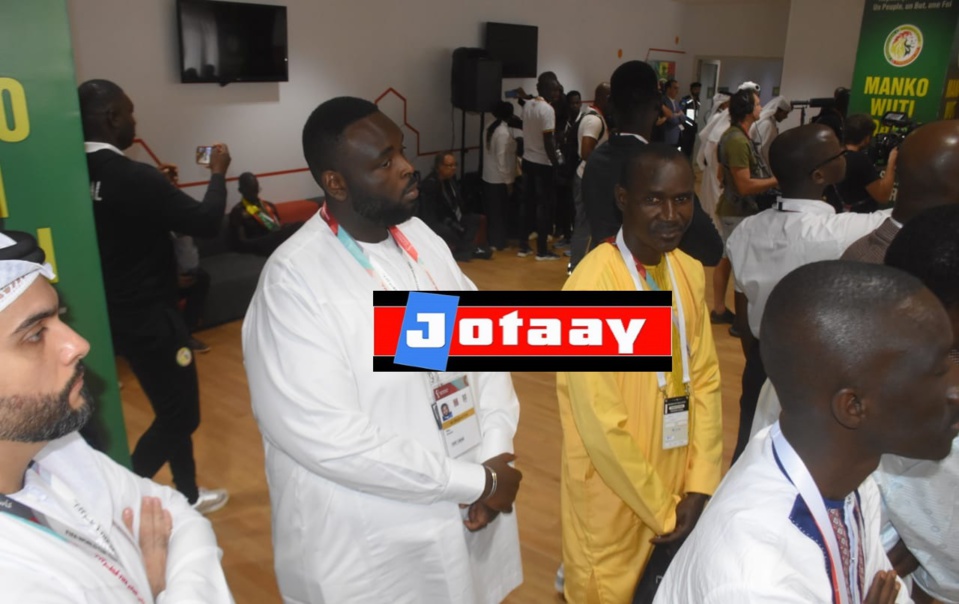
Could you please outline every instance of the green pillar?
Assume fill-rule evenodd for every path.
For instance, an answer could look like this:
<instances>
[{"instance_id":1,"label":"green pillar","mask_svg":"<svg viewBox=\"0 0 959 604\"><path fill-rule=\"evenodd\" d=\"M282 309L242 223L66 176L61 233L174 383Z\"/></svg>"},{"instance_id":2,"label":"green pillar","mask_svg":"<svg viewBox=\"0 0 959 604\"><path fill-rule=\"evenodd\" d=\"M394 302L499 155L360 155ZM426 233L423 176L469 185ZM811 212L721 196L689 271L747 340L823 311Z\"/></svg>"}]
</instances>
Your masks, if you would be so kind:
<instances>
[{"instance_id":1,"label":"green pillar","mask_svg":"<svg viewBox=\"0 0 959 604\"><path fill-rule=\"evenodd\" d=\"M0 216L7 228L35 233L58 275L55 285L67 312L63 319L91 343L87 379L98 405L97 421L110 457L129 466L129 452L121 407L95 231L80 119L66 0L0 1Z\"/></svg>"}]
</instances>

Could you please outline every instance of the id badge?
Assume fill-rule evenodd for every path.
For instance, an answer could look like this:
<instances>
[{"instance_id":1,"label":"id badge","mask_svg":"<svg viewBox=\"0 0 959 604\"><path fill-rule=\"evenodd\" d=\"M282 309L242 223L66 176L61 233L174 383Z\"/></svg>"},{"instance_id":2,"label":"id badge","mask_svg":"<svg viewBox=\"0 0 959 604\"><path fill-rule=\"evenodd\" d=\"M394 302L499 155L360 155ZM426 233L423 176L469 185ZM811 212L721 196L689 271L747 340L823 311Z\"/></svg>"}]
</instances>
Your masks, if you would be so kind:
<instances>
[{"instance_id":1,"label":"id badge","mask_svg":"<svg viewBox=\"0 0 959 604\"><path fill-rule=\"evenodd\" d=\"M665 399L664 404L663 429L663 450L687 446L689 442L689 396L681 396Z\"/></svg>"},{"instance_id":2,"label":"id badge","mask_svg":"<svg viewBox=\"0 0 959 604\"><path fill-rule=\"evenodd\" d=\"M476 414L474 394L469 383L469 376L465 374L444 374L444 379L440 379L432 387L433 400L432 405L433 413L442 436L447 453L450 457L458 458L482 443L479 420Z\"/></svg>"}]
</instances>

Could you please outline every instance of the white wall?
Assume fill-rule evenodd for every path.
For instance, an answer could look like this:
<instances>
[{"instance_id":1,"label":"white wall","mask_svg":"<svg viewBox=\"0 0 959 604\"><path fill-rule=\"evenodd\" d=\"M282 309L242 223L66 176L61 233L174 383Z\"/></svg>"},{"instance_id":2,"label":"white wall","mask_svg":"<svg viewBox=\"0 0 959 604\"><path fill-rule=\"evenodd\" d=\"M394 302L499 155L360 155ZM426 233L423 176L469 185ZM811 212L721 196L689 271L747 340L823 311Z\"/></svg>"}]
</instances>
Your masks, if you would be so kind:
<instances>
[{"instance_id":1,"label":"white wall","mask_svg":"<svg viewBox=\"0 0 959 604\"><path fill-rule=\"evenodd\" d=\"M784 59L782 91L792 100L832 96L836 86L851 86L865 0L795 0L791 6ZM782 127L791 127L799 124L799 111L794 111ZM818 113L818 108L807 112L807 120Z\"/></svg>"},{"instance_id":2,"label":"white wall","mask_svg":"<svg viewBox=\"0 0 959 604\"><path fill-rule=\"evenodd\" d=\"M421 134L420 149L424 154L459 145L460 113L449 104L450 55L456 46L481 46L484 21L539 25L539 71L554 70L567 89L580 89L585 97L624 60L648 58L674 60L683 91L693 78L695 56L782 57L789 0L771 0L708 4L685 4L671 0L605 0L585 6L578 0L488 0L472 3L443 0L411 0L405 3L347 0L256 0L288 6L290 53L289 83L179 84L175 0L68 0L78 80L106 78L121 84L135 103L139 134L162 160L179 164L182 182L205 180L207 173L193 163L195 146L218 141L229 143L233 157L231 176L247 170L262 173L305 167L300 144L301 127L310 111L322 101L345 93L374 100L391 86L408 99L407 119ZM264 198L281 201L317 195L320 191L307 173L263 179ZM403 105L399 98L388 95L379 106L398 123L402 123ZM478 143L478 116L468 116L467 145ZM534 80L504 80L504 90L520 85L532 91ZM416 137L407 129L407 147L416 155ZM427 171L432 157L418 157L416 167ZM685 54L649 53L650 48L677 50ZM131 155L149 162L144 152L134 149ZM477 153L471 153L466 164L474 168ZM231 203L238 198L231 189Z\"/></svg>"},{"instance_id":3,"label":"white wall","mask_svg":"<svg viewBox=\"0 0 959 604\"><path fill-rule=\"evenodd\" d=\"M496 0L472 3L444 0L411 0L407 2L366 2L355 0L258 0L288 6L290 79L289 83L199 84L179 84L175 0L68 0L78 79L104 78L116 81L134 101L139 134L162 160L179 164L183 182L205 179L207 173L193 163L195 146L218 141L229 143L233 157L231 176L247 170L259 173L305 167L300 144L301 128L311 110L327 98L347 94L374 99L391 86L408 98L408 121L421 132L421 151L436 151L458 145L459 111L455 111L456 127L452 128L449 98L450 58L454 47L481 46L484 21L539 25L539 71L554 70L568 90L578 88L588 96L599 81L606 79L622 60L646 57L648 47L678 48L674 38L681 35L683 6L670 0L605 0L586 9L578 0L527 2ZM316 195L320 192L307 173L264 179L264 198L280 201ZM389 96L380 107L398 123L402 123L402 102ZM474 145L478 139L478 117L468 121L467 142ZM521 85L533 91L535 80L505 80L505 89ZM416 142L412 132L407 132L407 146L415 156ZM416 165L425 170L432 158L422 157Z\"/></svg>"},{"instance_id":4,"label":"white wall","mask_svg":"<svg viewBox=\"0 0 959 604\"><path fill-rule=\"evenodd\" d=\"M723 0L707 4L691 3L685 6L683 48L692 56L717 56L783 58L790 8L790 0L757 0L749 1ZM808 0L795 0L792 4L804 3Z\"/></svg>"}]
</instances>

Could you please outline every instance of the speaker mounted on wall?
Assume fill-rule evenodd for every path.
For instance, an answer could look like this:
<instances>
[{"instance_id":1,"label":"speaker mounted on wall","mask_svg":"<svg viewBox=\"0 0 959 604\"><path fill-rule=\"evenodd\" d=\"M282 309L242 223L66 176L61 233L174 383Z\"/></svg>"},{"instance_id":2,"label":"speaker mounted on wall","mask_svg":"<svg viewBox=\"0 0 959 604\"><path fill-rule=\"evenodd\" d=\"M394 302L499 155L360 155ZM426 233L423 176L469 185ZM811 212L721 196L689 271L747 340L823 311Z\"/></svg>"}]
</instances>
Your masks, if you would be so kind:
<instances>
[{"instance_id":1,"label":"speaker mounted on wall","mask_svg":"<svg viewBox=\"0 0 959 604\"><path fill-rule=\"evenodd\" d=\"M452 57L451 84L451 99L453 106L464 111L477 112L490 112L501 99L502 93L502 62L489 58L488 52L482 49L461 47L454 50Z\"/></svg>"}]
</instances>

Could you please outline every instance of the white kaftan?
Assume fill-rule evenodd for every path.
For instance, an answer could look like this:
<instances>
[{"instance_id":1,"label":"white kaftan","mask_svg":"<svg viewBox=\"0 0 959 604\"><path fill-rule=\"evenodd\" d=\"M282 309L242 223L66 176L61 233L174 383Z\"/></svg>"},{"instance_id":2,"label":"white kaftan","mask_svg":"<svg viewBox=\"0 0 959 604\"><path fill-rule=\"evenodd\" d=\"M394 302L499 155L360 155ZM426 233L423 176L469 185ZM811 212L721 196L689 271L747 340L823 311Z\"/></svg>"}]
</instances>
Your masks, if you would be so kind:
<instances>
[{"instance_id":1,"label":"white kaftan","mask_svg":"<svg viewBox=\"0 0 959 604\"><path fill-rule=\"evenodd\" d=\"M26 471L24 488L8 497L42 514L58 521L87 540L102 543L97 527L106 535L107 549L113 547L118 560L109 562L116 574L84 549L45 531L36 525L0 511L0 599L4 602L41 602L45 604L135 604L141 600L149 604L229 604L233 602L220 562L221 553L209 521L192 509L185 498L174 490L137 476L90 447L76 432L47 445L35 459L36 464ZM138 544L141 500L144 496L157 497L173 518L173 531L169 545L165 590L153 599ZM122 512L126 507L134 510L134 534L123 525ZM74 508L78 501L90 522ZM128 588L120 576L133 587Z\"/></svg>"},{"instance_id":2,"label":"white kaftan","mask_svg":"<svg viewBox=\"0 0 959 604\"><path fill-rule=\"evenodd\" d=\"M511 450L520 408L508 373L468 373L482 430L482 443L457 460L448 457L431 409L432 397L426 372L372 372L373 344L372 292L380 286L340 242L318 213L268 259L243 326L243 348L254 413L263 437L271 501L276 574L285 603L495 603L522 582L516 515L504 514L478 533L467 532L459 505L478 500L486 484L482 461ZM374 266L400 289L447 290L476 289L454 262L446 243L417 218L398 226L420 254L424 267L411 261L390 237L379 244L360 244Z\"/></svg>"}]
</instances>

